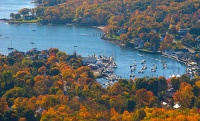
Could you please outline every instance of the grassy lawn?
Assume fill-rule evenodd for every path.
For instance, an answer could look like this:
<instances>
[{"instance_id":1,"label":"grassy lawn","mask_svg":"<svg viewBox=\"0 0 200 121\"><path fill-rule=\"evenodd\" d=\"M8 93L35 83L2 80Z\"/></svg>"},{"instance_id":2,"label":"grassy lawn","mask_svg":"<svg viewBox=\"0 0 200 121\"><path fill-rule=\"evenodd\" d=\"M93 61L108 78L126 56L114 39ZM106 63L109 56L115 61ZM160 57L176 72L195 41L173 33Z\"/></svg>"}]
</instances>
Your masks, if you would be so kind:
<instances>
[{"instance_id":1,"label":"grassy lawn","mask_svg":"<svg viewBox=\"0 0 200 121\"><path fill-rule=\"evenodd\" d=\"M153 52L147 49L143 49L145 48L139 50L142 50L140 51L147 52Z\"/></svg>"},{"instance_id":2,"label":"grassy lawn","mask_svg":"<svg viewBox=\"0 0 200 121\"><path fill-rule=\"evenodd\" d=\"M120 37L115 35L106 34L105 37L107 38L120 40Z\"/></svg>"},{"instance_id":3,"label":"grassy lawn","mask_svg":"<svg viewBox=\"0 0 200 121\"><path fill-rule=\"evenodd\" d=\"M40 20L23 20L22 23L36 23Z\"/></svg>"},{"instance_id":4,"label":"grassy lawn","mask_svg":"<svg viewBox=\"0 0 200 121\"><path fill-rule=\"evenodd\" d=\"M27 20L25 20L21 18L22 19L16 20L16 22L27 23L35 23L39 22L40 19Z\"/></svg>"}]
</instances>

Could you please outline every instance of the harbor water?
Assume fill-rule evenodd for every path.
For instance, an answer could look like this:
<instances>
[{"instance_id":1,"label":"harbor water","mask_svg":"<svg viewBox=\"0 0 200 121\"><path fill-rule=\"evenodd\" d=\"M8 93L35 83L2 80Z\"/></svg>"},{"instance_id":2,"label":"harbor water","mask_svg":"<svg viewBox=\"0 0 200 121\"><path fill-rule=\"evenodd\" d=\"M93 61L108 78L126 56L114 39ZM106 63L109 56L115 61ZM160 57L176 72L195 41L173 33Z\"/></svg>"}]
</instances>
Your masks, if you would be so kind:
<instances>
[{"instance_id":1,"label":"harbor water","mask_svg":"<svg viewBox=\"0 0 200 121\"><path fill-rule=\"evenodd\" d=\"M180 75L184 74L186 70L186 66L184 64L172 59L167 58L160 55L143 53L134 50L129 48L122 47L101 39L101 35L104 33L100 29L93 27L86 27L66 25L50 25L30 24L12 25L1 22L0 25L0 54L7 54L12 51L7 49L12 46L12 47L20 51L27 51L33 48L40 50L48 49L53 47L66 52L67 54L71 54L75 51L80 55L85 56L97 54L96 55L100 54L108 56L114 56L118 68L114 69L114 73L123 78L130 78L130 74L134 74L136 78L147 76L154 77L164 76L167 78L173 74L176 75L180 74ZM8 18L11 12L17 12L17 10L23 7L28 7L30 8L35 6L32 3L31 5L29 0L17 0L18 2L15 0L0 0L0 18ZM141 63L142 60L146 60L147 69L144 70L144 73L138 73L143 66ZM131 73L130 65L134 63L138 64L137 65L135 71ZM153 66L153 62L157 67L156 72L152 72L151 69ZM167 63L166 69L163 69L163 60Z\"/></svg>"}]
</instances>

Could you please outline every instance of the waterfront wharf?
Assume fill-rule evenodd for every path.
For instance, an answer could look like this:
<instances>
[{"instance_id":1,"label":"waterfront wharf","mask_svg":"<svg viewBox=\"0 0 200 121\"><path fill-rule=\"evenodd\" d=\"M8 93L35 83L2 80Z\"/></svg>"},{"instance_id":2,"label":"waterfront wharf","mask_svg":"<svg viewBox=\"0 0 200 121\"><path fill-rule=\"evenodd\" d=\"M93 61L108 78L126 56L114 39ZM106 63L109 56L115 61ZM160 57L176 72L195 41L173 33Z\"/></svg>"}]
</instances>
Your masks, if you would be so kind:
<instances>
[{"instance_id":1,"label":"waterfront wharf","mask_svg":"<svg viewBox=\"0 0 200 121\"><path fill-rule=\"evenodd\" d=\"M96 58L97 61L95 63L87 65L92 69L92 70L95 76L98 77L104 78L109 81L116 81L122 77L116 75L115 73L114 75L114 69L118 67L117 66L116 62L115 62L113 57L110 56L110 57L100 55L99 57L95 56ZM94 57L94 56L90 56L90 58Z\"/></svg>"},{"instance_id":2,"label":"waterfront wharf","mask_svg":"<svg viewBox=\"0 0 200 121\"><path fill-rule=\"evenodd\" d=\"M179 62L186 64L187 64L188 60L180 58L176 57L178 56L169 55L171 54L162 53L162 56L165 57L176 60Z\"/></svg>"}]
</instances>

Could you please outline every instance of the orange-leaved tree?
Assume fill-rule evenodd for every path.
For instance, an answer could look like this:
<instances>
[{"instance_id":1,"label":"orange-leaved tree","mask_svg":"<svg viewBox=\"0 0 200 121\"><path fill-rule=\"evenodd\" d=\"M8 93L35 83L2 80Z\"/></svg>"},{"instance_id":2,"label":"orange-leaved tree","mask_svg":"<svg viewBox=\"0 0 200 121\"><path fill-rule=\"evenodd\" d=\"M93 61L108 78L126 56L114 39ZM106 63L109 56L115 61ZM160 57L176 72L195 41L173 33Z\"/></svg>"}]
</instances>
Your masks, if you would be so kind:
<instances>
[{"instance_id":1,"label":"orange-leaved tree","mask_svg":"<svg viewBox=\"0 0 200 121\"><path fill-rule=\"evenodd\" d=\"M182 82L180 86L180 88L181 89L177 90L178 91L174 93L173 98L175 102L179 102L180 105L184 107L189 107L191 103L192 99L194 96L193 92L192 91L192 86L189 84L185 82Z\"/></svg>"}]
</instances>

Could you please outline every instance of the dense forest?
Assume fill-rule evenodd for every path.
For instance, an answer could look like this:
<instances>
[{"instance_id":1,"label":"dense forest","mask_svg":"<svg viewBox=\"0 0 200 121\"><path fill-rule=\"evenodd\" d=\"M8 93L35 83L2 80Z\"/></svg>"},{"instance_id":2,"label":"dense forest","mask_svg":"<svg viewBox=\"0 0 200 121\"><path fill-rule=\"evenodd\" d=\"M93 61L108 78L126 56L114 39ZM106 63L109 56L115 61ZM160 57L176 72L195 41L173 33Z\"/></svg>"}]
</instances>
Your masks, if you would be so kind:
<instances>
[{"instance_id":1,"label":"dense forest","mask_svg":"<svg viewBox=\"0 0 200 121\"><path fill-rule=\"evenodd\" d=\"M33 49L26 53L17 51L14 51L7 56L0 56L0 121L80 121L138 121L142 120L163 121L181 120L192 121L196 121L200 120L200 78L198 77L191 79L184 75L180 77L172 77L168 79L164 77L148 77L129 79L121 79L113 85L104 88L96 79L91 69L87 66L83 66L81 57L75 54L71 55L52 47L51 49L39 51ZM200 0L35 0L37 7L32 9L26 8L21 9L18 13L11 13L10 16L12 20L24 21L26 17L39 20L41 24L76 24L86 26L104 26L105 37L118 41L132 47L136 47L136 42L151 50L158 50L163 51L167 49L181 48L185 45L191 46L198 50L200 44L197 38L200 34ZM180 29L189 31L184 35L180 35Z\"/></svg>"},{"instance_id":2,"label":"dense forest","mask_svg":"<svg viewBox=\"0 0 200 121\"><path fill-rule=\"evenodd\" d=\"M144 44L145 48L153 50L158 50L162 51L168 49L181 48L183 44L191 46L198 50L200 42L196 39L200 33L200 1L196 0L56 0L35 0L38 6L33 9L29 9L25 8L20 10L17 14L11 14L11 18L19 19L20 17L28 14L32 15L40 21L40 23L47 24L59 24L74 23L79 25L96 26L105 26L104 30L108 38L120 40L120 42L132 47L136 44L132 45L132 43L137 43L137 41ZM180 29L188 29L189 31L187 35L182 36L178 33ZM172 44L173 40L182 40L176 44ZM160 37L163 37L161 42Z\"/></svg>"},{"instance_id":3,"label":"dense forest","mask_svg":"<svg viewBox=\"0 0 200 121\"><path fill-rule=\"evenodd\" d=\"M55 48L52 48L48 50L38 51L33 49L25 53L24 52L14 51L7 56L0 56L0 117L1 121L63 121L81 120L112 121L116 121L123 120L121 121L158 120L177 120L196 121L200 120L199 107L200 109L200 78L189 79L185 74L180 77L173 77L167 80L163 77L155 78L146 77L142 78L136 78L132 80L121 79L113 85L106 88L103 88L101 84L97 82L91 70L88 66L83 66L82 63L81 57L75 54L70 55ZM168 90L174 88L173 92ZM178 104L180 107L173 107Z\"/></svg>"}]
</instances>

